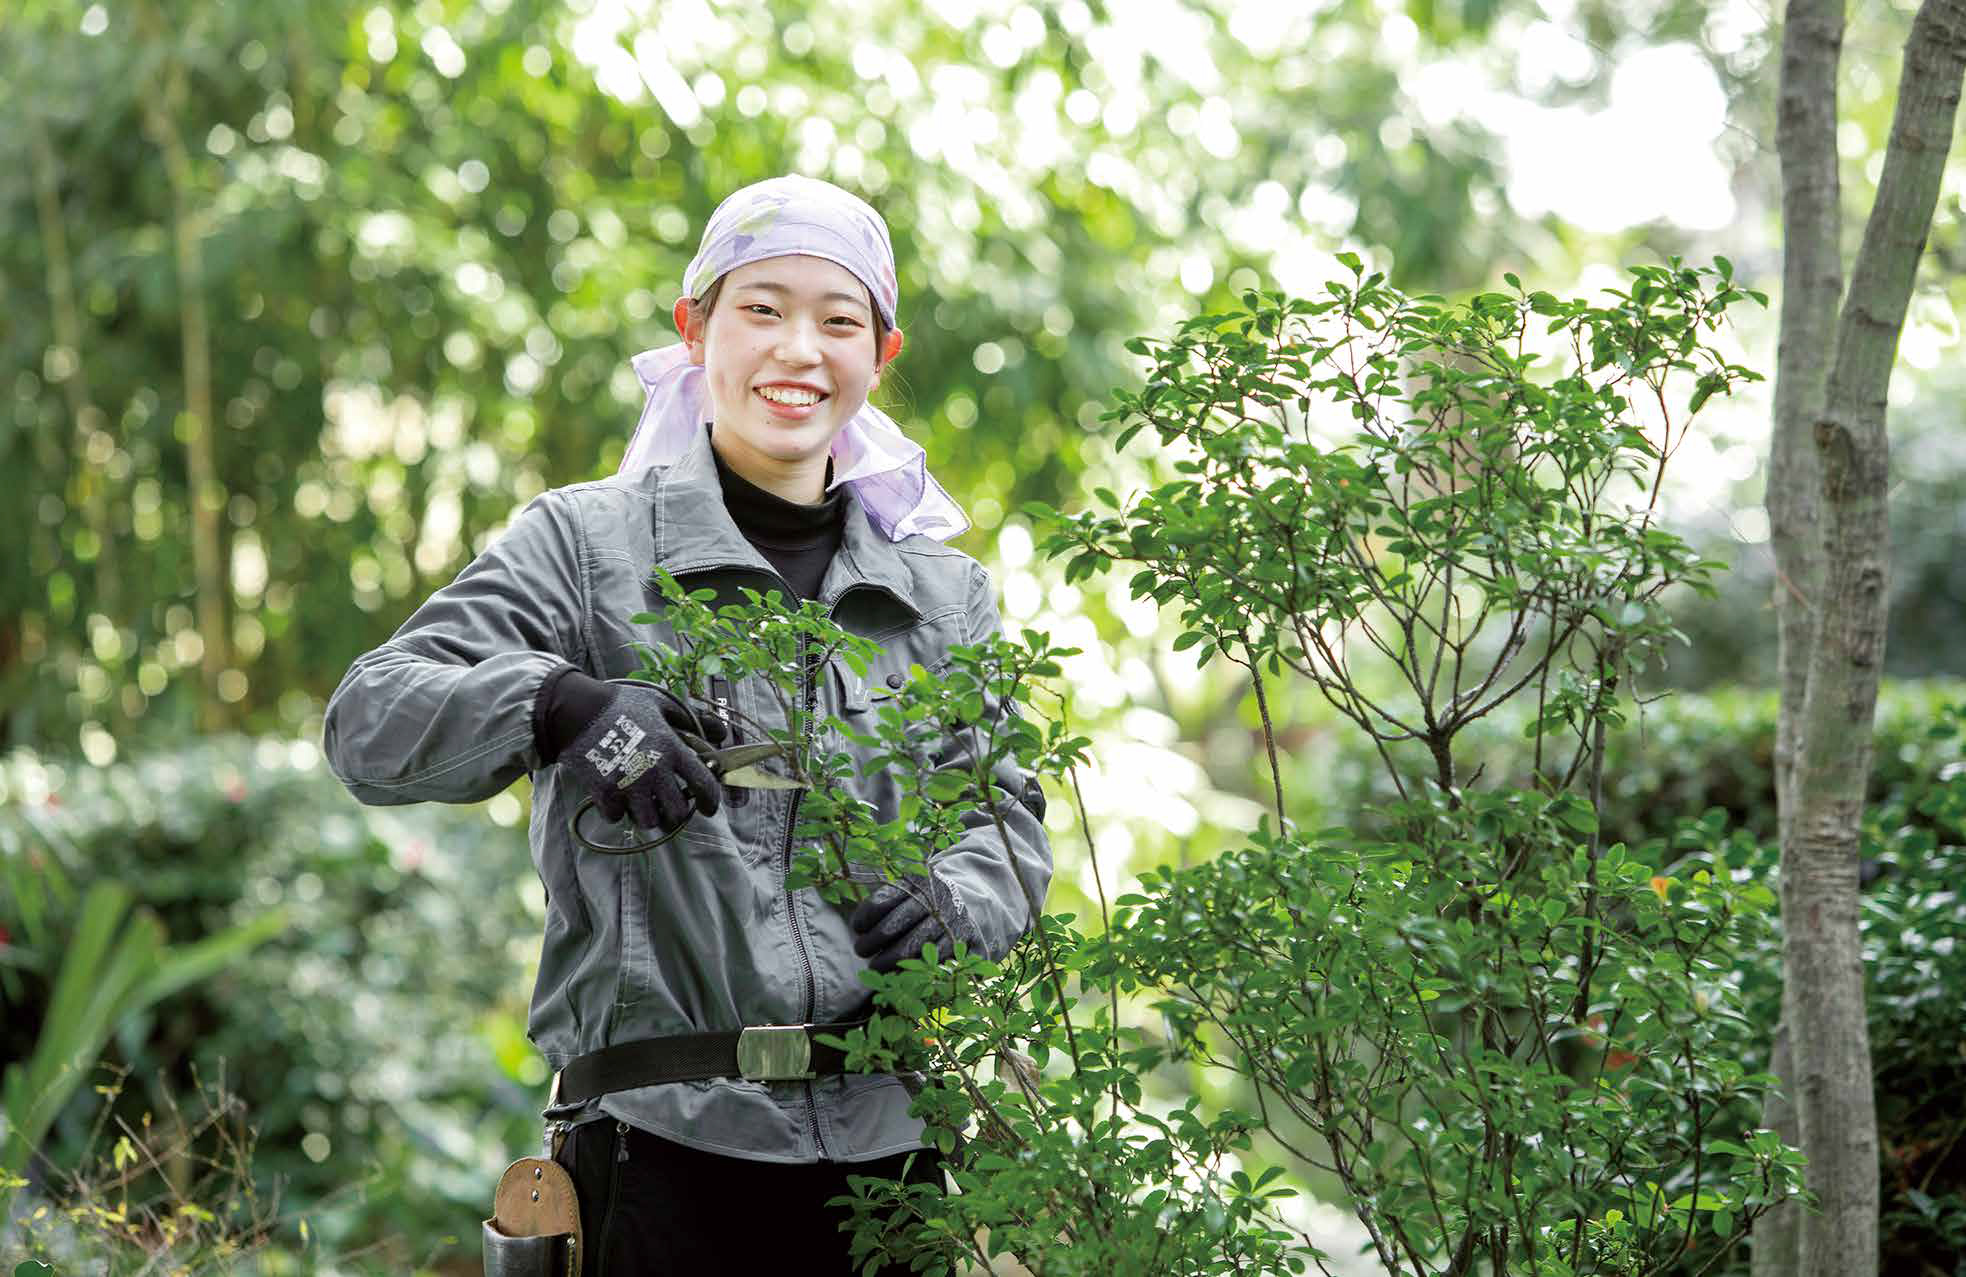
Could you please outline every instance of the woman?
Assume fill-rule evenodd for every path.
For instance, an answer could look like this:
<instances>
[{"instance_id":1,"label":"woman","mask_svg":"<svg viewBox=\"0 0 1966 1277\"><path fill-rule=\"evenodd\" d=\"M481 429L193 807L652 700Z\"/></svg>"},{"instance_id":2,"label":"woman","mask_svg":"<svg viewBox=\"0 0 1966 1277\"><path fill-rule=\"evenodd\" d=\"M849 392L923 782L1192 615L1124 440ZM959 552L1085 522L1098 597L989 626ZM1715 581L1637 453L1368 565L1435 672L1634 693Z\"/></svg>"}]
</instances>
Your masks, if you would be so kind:
<instances>
[{"instance_id":1,"label":"woman","mask_svg":"<svg viewBox=\"0 0 1966 1277\"><path fill-rule=\"evenodd\" d=\"M628 620L659 607L652 568L734 599L742 587L823 601L842 628L877 639L885 653L863 679L842 666L805 671L818 713L853 720L915 663L933 669L950 646L981 641L999 629L988 574L971 558L942 544L968 522L926 468L923 452L865 400L901 347L893 253L884 221L866 203L827 182L784 176L737 191L712 216L674 312L682 342L633 360L648 400L617 476L547 492L385 644L354 663L326 710L325 750L337 774L363 803L484 800L525 772L533 775L532 854L549 902L529 1033L556 1072L546 1119L580 1196L589 1273L758 1271L777 1258L810 1272L849 1272L842 1211L824 1207L853 1174L934 1181L941 1171L898 1077L842 1073L838 1053L812 1046L804 1026L849 1022L870 1008L859 974L956 940L998 959L1030 925L1051 873L1041 794L1029 776L999 767L1005 840L990 821L932 859L927 878L880 887L852 909L786 887L799 792L728 790L677 737L674 706L647 686L608 682L638 669L634 644L673 641L665 626ZM576 848L567 817L591 795L605 818L682 833L650 854L608 857ZM743 683L711 688L739 721L784 726L773 696ZM865 767L855 785L884 821L895 816L898 793L879 768Z\"/></svg>"}]
</instances>

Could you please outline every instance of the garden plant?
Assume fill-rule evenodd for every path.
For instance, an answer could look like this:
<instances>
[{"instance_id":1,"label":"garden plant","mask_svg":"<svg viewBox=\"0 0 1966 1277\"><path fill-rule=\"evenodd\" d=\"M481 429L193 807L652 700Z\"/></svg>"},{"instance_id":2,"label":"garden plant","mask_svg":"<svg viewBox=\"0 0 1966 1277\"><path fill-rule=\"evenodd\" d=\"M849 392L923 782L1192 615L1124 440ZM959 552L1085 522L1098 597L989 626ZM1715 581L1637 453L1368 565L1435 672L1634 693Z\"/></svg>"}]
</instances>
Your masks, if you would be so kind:
<instances>
[{"instance_id":1,"label":"garden plant","mask_svg":"<svg viewBox=\"0 0 1966 1277\"><path fill-rule=\"evenodd\" d=\"M1184 871L1149 870L1109 900L1095 851L1100 919L1047 914L1004 961L933 953L869 981L878 1013L844 1041L857 1064L917 1071L915 1107L939 1148L958 1151L952 1195L930 1186L863 1186L857 1250L936 1265L1008 1251L1040 1273L1304 1271L1327 1261L1286 1219L1282 1164L1248 1168L1257 1131L1291 1160L1337 1177L1387 1274L1644 1274L1723 1265L1758 1214L1799 1193L1799 1157L1753 1123L1773 1077L1748 1068L1761 1031L1742 1014L1740 965L1768 941L1774 892L1755 876L1751 841L1696 824L1673 847L1608 845L1598 836L1608 738L1646 697L1642 681L1673 633L1659 599L1674 584L1705 590L1713 567L1658 521L1668 463L1705 402L1756 376L1715 349L1726 308L1749 298L1728 265L1642 267L1602 305L1513 288L1460 303L1403 295L1347 257L1351 277L1311 300L1250 292L1241 311L1196 316L1168 340L1132 344L1152 365L1142 389L1115 396L1118 448L1152 430L1164 480L1125 499L1099 491L1106 513L1037 511L1068 581L1125 566L1133 593L1181 610L1180 648L1243 666L1261 714L1275 808L1238 848ZM1010 764L1071 798L1090 845L1076 778L1088 751L1049 684L1072 654L1035 632L960 649L851 720L820 720L792 699L805 663L863 680L882 649L772 595L722 601L664 578L658 620L676 640L644 649L644 677L703 697L710 676L762 679L792 712L783 765L807 786L794 878L844 905L878 881L911 873L1020 796ZM1396 799L1347 828L1308 830L1291 821L1266 679L1307 683L1373 744ZM1142 1076L1199 1060L1244 1078L1254 1111L1154 1103ZM1523 710L1527 766L1493 777L1462 765L1461 733L1504 707ZM828 783L851 766L885 771L899 799L889 821ZM947 735L968 743L952 756L924 748Z\"/></svg>"}]
</instances>

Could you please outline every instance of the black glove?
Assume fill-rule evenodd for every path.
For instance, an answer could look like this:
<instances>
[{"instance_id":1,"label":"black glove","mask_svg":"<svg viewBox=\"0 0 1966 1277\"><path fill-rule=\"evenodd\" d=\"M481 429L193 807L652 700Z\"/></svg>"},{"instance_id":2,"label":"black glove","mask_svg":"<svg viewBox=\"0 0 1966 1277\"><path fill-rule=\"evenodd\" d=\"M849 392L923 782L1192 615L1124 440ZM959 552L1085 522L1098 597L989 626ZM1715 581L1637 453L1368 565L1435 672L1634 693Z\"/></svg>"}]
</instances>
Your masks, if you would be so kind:
<instances>
[{"instance_id":1,"label":"black glove","mask_svg":"<svg viewBox=\"0 0 1966 1277\"><path fill-rule=\"evenodd\" d=\"M884 973L894 970L902 958L919 957L924 944L935 943L939 959L951 955L955 938L963 941L972 952L984 952L982 937L960 899L946 883L932 877L913 876L881 885L858 906L848 921L856 936L854 947L857 956L868 958L871 969Z\"/></svg>"},{"instance_id":2,"label":"black glove","mask_svg":"<svg viewBox=\"0 0 1966 1277\"><path fill-rule=\"evenodd\" d=\"M577 671L567 671L544 690L542 751L572 771L595 798L604 819L614 823L629 815L639 829L669 832L689 820L692 806L707 816L719 809L722 787L700 757L675 734L680 730L703 730L712 743L722 738L722 728L713 718L697 723L671 697L646 685L601 682ZM557 750L551 737L584 718L584 725Z\"/></svg>"}]
</instances>

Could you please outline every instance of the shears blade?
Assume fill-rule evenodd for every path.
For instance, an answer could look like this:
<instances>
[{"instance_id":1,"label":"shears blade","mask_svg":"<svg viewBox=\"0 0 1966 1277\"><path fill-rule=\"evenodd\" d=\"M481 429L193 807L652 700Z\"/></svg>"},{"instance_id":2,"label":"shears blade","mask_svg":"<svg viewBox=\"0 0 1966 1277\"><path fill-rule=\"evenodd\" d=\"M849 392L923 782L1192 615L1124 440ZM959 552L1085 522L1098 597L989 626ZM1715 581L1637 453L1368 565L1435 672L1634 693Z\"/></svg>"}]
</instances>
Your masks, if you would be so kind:
<instances>
[{"instance_id":1,"label":"shears blade","mask_svg":"<svg viewBox=\"0 0 1966 1277\"><path fill-rule=\"evenodd\" d=\"M705 763L727 786L751 789L807 789L804 783L767 770L761 764L770 759L783 757L786 751L784 746L774 741L702 751Z\"/></svg>"},{"instance_id":2,"label":"shears blade","mask_svg":"<svg viewBox=\"0 0 1966 1277\"><path fill-rule=\"evenodd\" d=\"M758 765L749 765L724 773L722 779L727 786L738 788L761 790L806 789L810 787L803 782L771 772Z\"/></svg>"},{"instance_id":3,"label":"shears blade","mask_svg":"<svg viewBox=\"0 0 1966 1277\"><path fill-rule=\"evenodd\" d=\"M700 751L704 762L715 772L725 776L735 770L772 758L782 756L785 751L783 746L775 742L763 742L724 748L711 748Z\"/></svg>"}]
</instances>

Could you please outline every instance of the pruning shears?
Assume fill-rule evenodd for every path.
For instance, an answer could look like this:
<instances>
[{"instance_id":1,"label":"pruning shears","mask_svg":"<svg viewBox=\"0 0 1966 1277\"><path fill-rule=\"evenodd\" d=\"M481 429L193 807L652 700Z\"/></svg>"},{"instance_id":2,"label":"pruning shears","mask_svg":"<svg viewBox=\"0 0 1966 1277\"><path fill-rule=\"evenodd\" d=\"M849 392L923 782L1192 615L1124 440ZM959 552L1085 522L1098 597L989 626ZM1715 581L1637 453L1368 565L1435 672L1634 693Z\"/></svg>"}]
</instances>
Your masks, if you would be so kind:
<instances>
[{"instance_id":1,"label":"pruning shears","mask_svg":"<svg viewBox=\"0 0 1966 1277\"><path fill-rule=\"evenodd\" d=\"M724 787L760 790L809 789L808 782L767 769L763 764L771 759L782 759L796 770L796 761L789 745L771 741L724 747L713 746L705 735L695 707L668 688L653 684L642 684L653 687L682 711L690 726L676 729L677 737L700 758L711 773ZM568 823L569 835L588 850L613 855L635 854L659 848L680 834L697 815L693 806L681 823L651 839L617 845L597 842L583 834L579 827L582 816L599 804L591 794L577 806Z\"/></svg>"}]
</instances>

